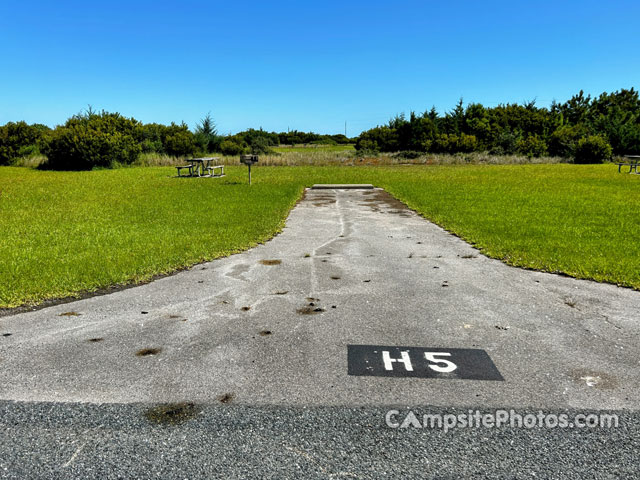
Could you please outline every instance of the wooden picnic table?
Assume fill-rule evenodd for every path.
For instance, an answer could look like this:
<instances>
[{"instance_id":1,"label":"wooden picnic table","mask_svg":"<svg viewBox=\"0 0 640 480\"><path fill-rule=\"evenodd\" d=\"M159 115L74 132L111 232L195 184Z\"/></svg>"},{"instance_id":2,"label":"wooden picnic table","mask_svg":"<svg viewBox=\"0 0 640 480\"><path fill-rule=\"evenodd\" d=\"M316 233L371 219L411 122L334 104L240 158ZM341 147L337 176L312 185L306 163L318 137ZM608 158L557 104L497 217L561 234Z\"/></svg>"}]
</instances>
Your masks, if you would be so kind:
<instances>
[{"instance_id":1,"label":"wooden picnic table","mask_svg":"<svg viewBox=\"0 0 640 480\"><path fill-rule=\"evenodd\" d=\"M640 155L624 155L623 157L629 160L628 161L622 162L617 162L619 169L619 174L621 171L621 166L629 166L629 173L634 173L638 174L637 168L640 161Z\"/></svg>"},{"instance_id":2,"label":"wooden picnic table","mask_svg":"<svg viewBox=\"0 0 640 480\"><path fill-rule=\"evenodd\" d=\"M193 175L202 176L205 174L205 170L209 169L214 161L219 160L219 157L206 157L202 158L194 158L188 161L194 165Z\"/></svg>"},{"instance_id":3,"label":"wooden picnic table","mask_svg":"<svg viewBox=\"0 0 640 480\"><path fill-rule=\"evenodd\" d=\"M188 176L192 177L196 176L200 177L204 176L213 177L224 177L224 165L215 165L216 161L219 160L219 157L203 157L201 158L194 158L187 160L188 165L176 166L178 172L178 176L181 176L181 169L187 169L189 173ZM205 176L205 171L211 172ZM220 170L218 174L216 174L216 170Z\"/></svg>"}]
</instances>

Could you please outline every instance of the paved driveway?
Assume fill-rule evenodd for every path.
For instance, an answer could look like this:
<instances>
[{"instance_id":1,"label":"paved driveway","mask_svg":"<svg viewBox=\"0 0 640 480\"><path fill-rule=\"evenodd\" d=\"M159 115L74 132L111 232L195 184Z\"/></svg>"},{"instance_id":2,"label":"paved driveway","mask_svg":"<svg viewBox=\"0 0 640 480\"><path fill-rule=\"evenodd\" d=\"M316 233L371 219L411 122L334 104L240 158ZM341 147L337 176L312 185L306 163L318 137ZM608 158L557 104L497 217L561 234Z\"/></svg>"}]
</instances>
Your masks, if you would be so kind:
<instances>
[{"instance_id":1,"label":"paved driveway","mask_svg":"<svg viewBox=\"0 0 640 480\"><path fill-rule=\"evenodd\" d=\"M585 473L636 472L638 446L640 294L629 289L513 268L485 257L469 245L418 216L382 191L376 190L310 190L292 212L282 233L262 246L149 283L112 294L0 318L0 398L3 402L6 435L0 438L0 450L7 453L0 465L16 475L16 464L62 423L68 427L58 448L27 473L75 471L81 477L92 464L114 474L119 467L105 463L108 453L96 454L96 439L102 438L121 463L144 477L150 474L144 463L159 452L134 454L139 445L127 428L99 430L113 424L142 425L175 455L174 436L195 429L194 437L181 439L183 447L194 441L220 449L224 440L211 425L227 425L230 453L222 458L212 453L203 471L202 455L189 459L184 470L167 468L167 476L203 472L243 477L236 461L246 451L283 459L280 468L260 461L246 471L289 475L297 465L310 475L377 477L385 473L408 477L424 473L508 475L546 472L549 457L531 455L530 449L539 441L538 451L573 452L571 461L562 454L549 461L560 477L602 455ZM576 432L508 430L470 430L447 437L437 432L401 435L385 426L384 412L394 406L418 411L459 412L470 408L589 412L616 410L625 416L625 429L591 431L589 440ZM177 403L186 423L157 430L150 404ZM244 442L258 425L246 420L253 414L273 434L258 438L252 450ZM362 433L341 446L334 436L349 429L350 421ZM500 449L501 464L486 460L483 448ZM336 448L345 452L343 468L332 463ZM438 460L420 455L437 447L443 454ZM387 450L362 445L385 438ZM615 446L614 452L594 447L593 441ZM416 457L402 458L408 447L417 449ZM307 410L310 416L303 428L299 416ZM173 468L185 459L173 456ZM298 429L311 432L300 439ZM273 438L292 438L290 444Z\"/></svg>"}]
</instances>

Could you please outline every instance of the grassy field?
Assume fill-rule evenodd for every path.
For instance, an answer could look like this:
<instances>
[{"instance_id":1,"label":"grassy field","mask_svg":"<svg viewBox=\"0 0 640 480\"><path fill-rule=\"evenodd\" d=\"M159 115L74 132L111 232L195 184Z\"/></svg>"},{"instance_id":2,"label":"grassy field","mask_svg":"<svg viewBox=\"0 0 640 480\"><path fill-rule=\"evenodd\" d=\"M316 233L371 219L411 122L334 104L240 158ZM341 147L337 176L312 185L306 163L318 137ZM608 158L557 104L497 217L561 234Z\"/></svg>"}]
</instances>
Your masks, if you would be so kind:
<instances>
[{"instance_id":1,"label":"grassy field","mask_svg":"<svg viewBox=\"0 0 640 480\"><path fill-rule=\"evenodd\" d=\"M640 288L640 220L638 214L640 177L618 173L614 166L537 165L465 166L291 167L254 167L252 187L246 186L246 168L229 166L225 179L176 179L172 168L132 168L87 172L47 172L24 168L0 167L0 307L10 307L114 285L147 280L154 275L245 249L267 239L280 230L288 213L306 187L314 183L344 182L371 183L384 188L429 219L469 241L489 255L510 264Z\"/></svg>"}]
</instances>

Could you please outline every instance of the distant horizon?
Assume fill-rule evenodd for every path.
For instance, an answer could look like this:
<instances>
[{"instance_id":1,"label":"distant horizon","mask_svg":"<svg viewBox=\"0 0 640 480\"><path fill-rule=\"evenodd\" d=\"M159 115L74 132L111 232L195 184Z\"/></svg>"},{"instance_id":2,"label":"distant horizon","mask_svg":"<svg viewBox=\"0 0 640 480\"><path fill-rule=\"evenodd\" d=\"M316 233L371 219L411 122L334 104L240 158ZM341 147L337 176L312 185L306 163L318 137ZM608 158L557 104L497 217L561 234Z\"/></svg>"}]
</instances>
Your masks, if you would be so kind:
<instances>
[{"instance_id":1,"label":"distant horizon","mask_svg":"<svg viewBox=\"0 0 640 480\"><path fill-rule=\"evenodd\" d=\"M445 5L411 0L393 6L383 1L326 2L310 5L284 1L235 4L186 0L177 9L173 2L115 0L108 5L71 1L59 4L39 0L0 4L0 38L5 72L0 90L0 124L21 120L55 127L90 106L98 111L118 112L146 123L186 123L192 129L210 111L220 134L232 134L251 128L280 132L294 130L324 134L345 134L351 138L402 113L421 113L435 106L441 115L453 108L458 100L490 106L536 101L537 106L548 107L553 100L563 103L581 90L590 95L637 87L640 73L635 32L640 5L627 0L606 4L597 1L537 2L535 6L498 0L480 3L459 0Z\"/></svg>"}]
</instances>

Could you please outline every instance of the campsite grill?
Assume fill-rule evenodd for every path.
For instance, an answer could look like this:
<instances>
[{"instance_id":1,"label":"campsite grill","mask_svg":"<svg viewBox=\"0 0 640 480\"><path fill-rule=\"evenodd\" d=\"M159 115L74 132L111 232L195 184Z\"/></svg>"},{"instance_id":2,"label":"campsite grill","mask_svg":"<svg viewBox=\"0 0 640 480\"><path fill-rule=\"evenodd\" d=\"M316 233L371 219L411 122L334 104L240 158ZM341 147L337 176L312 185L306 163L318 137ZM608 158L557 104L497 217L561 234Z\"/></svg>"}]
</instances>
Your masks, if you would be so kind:
<instances>
[{"instance_id":1,"label":"campsite grill","mask_svg":"<svg viewBox=\"0 0 640 480\"><path fill-rule=\"evenodd\" d=\"M251 167L253 164L258 162L258 155L241 155L240 158L241 163L242 163L248 166L249 182L250 186L251 184Z\"/></svg>"}]
</instances>

